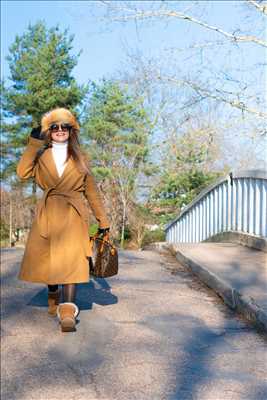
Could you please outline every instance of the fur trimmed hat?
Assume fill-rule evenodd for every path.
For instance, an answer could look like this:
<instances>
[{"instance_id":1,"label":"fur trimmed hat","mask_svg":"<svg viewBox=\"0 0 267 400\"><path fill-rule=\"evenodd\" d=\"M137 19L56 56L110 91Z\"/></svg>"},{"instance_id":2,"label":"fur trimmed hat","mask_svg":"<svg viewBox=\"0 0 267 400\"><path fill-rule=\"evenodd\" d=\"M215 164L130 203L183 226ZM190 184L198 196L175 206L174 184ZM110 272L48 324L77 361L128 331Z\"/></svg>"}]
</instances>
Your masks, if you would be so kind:
<instances>
[{"instance_id":1,"label":"fur trimmed hat","mask_svg":"<svg viewBox=\"0 0 267 400\"><path fill-rule=\"evenodd\" d=\"M44 132L48 131L49 127L54 123L66 123L70 124L73 128L79 131L80 129L78 122L75 117L68 109L64 108L55 108L44 114L41 120L41 131Z\"/></svg>"}]
</instances>

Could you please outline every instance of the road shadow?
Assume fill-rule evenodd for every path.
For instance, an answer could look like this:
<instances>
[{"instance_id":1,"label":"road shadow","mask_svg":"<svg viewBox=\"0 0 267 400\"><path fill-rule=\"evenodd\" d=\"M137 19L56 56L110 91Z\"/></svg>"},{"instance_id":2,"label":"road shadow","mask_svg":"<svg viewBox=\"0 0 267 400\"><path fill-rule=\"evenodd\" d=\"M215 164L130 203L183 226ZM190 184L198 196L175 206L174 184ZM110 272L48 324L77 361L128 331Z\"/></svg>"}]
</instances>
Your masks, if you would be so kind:
<instances>
[{"instance_id":1,"label":"road shadow","mask_svg":"<svg viewBox=\"0 0 267 400\"><path fill-rule=\"evenodd\" d=\"M143 371L148 378L145 388L151 385L150 373L155 381L163 377L156 372L161 369L167 374L164 396L159 397L151 395L151 391L142 394L138 392L140 399L183 400L203 400L201 389L207 387L213 381L214 386L229 388L227 399L233 399L236 393L238 398L245 400L257 400L266 398L267 388L263 380L253 381L255 376L250 365L255 355L247 350L250 355L239 358L242 348L241 343L246 332L252 334L250 341L254 340L254 330L248 326L237 322L233 313L222 303L221 308L225 310L224 320L217 325L216 323L209 325L201 315L195 316L189 308L188 313L179 311L169 312L164 309L152 309L150 313L136 321L124 321L125 323L134 322L131 326L131 331L136 326L143 327L147 333L151 332L156 333L148 336L137 334L129 334L124 342L116 344L115 336L121 328L120 324L99 315L90 322L90 329L86 330L79 347L76 334L59 337L60 340L52 341L53 335L51 335L51 345L42 342L42 338L36 337L26 349L28 338L21 345L14 347L17 360L23 360L23 369L19 362L13 366L12 373L6 374L3 395L3 399L18 400L29 398L34 392L40 394L39 388L49 391L50 398L58 399L61 395L60 390L68 384L70 389L70 398L75 392L77 400L82 389L96 391L95 398L110 399L126 398L123 390L130 390L121 367L125 363L129 381L135 382L136 370L141 367L146 355L154 354L156 358L153 367L149 363ZM111 293L111 287L107 279L91 279L88 283L78 284L77 297L77 305L84 310L92 309L92 303L106 305L118 303L117 297ZM47 307L47 288L41 288L33 297L28 290L24 295L17 292L17 304L22 304L27 295L32 297L27 304L33 307ZM204 284L196 278L193 285L190 280L190 272L182 268L173 274L173 280L177 274L186 275L186 284L198 291L204 290ZM136 289L148 282L150 288L157 279L128 279L128 286L132 282ZM40 314L34 321L31 314L28 319L32 322L32 328L40 319ZM231 392L242 385L244 389L243 393ZM131 386L132 394L136 397L137 386ZM11 304L15 294L11 293L8 298ZM220 357L222 361L219 369L215 368ZM136 296L142 296L142 290L134 292ZM14 311L17 315L22 310L14 307ZM172 352L167 349L172 342L176 345L171 347ZM112 344L110 353L106 350ZM214 294L216 302L220 299ZM248 383L240 380L247 378ZM215 400L223 400L216 396ZM151 294L151 304L154 299ZM28 306L29 314L32 310ZM9 358L11 353L6 352ZM129 357L128 362L124 355ZM81 398L93 398L89 396Z\"/></svg>"},{"instance_id":2,"label":"road shadow","mask_svg":"<svg viewBox=\"0 0 267 400\"><path fill-rule=\"evenodd\" d=\"M76 303L80 310L88 310L92 309L93 303L104 306L118 303L118 297L111 292L111 287L106 279L100 278L90 278L90 281L87 283L83 283L77 284L76 299L75 303ZM25 305L35 307L47 307L47 288L44 288L31 298L29 302Z\"/></svg>"}]
</instances>

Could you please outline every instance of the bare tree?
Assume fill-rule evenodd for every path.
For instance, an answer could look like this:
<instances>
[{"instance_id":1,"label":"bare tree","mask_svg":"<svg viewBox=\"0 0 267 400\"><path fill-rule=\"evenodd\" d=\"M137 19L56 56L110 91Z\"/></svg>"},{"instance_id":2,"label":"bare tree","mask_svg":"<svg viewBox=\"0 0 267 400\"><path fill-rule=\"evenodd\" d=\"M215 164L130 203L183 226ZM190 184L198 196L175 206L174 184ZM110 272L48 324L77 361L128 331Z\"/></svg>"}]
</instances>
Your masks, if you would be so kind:
<instances>
[{"instance_id":1,"label":"bare tree","mask_svg":"<svg viewBox=\"0 0 267 400\"><path fill-rule=\"evenodd\" d=\"M242 2L230 3L229 9L235 6L238 10L241 19L230 29L223 26L223 22L212 23L212 14L209 14L210 2L157 1L145 2L124 1L120 2L102 1L98 3L103 9L102 19L114 30L117 24L135 23L137 35L141 38L153 25L157 26L159 32L164 32L164 28L170 24L174 27L194 27L203 33L200 39L198 34L193 35L193 41L189 42L185 38L183 47L170 45L167 40L158 52L154 49L153 55L148 55L137 48L134 50L125 44L125 50L127 57L126 63L122 66L118 79L122 79L139 93L143 93L145 103L149 105L155 121L154 140L159 142L175 127L181 133L188 122L205 115L205 109L209 110L211 126L216 127L216 136L220 138L225 160L235 162L235 166L244 164L244 157L252 165L256 164L255 158L264 162L266 155L264 151L266 132L266 99L263 82L266 82L265 55L266 42L265 33L266 3L261 1L248 1ZM222 14L228 3L215 3L214 8L221 6ZM233 154L232 147L241 145L241 151Z\"/></svg>"},{"instance_id":2,"label":"bare tree","mask_svg":"<svg viewBox=\"0 0 267 400\"><path fill-rule=\"evenodd\" d=\"M100 2L108 8L109 19L112 21L122 22L154 19L162 19L169 18L183 20L196 24L205 29L213 31L222 36L235 43L241 42L246 43L244 42L254 43L260 46L267 47L267 41L254 35L241 35L236 32L230 32L218 26L213 25L184 12L181 12L174 9L173 4L178 2L161 1L157 2L150 2L154 4L159 2L159 7L155 10L152 4L151 9L142 8L142 2L122 2L106 1L104 0ZM267 15L267 7L259 2L251 0L247 0L248 4L256 8L255 10ZM195 2L198 7L197 2Z\"/></svg>"},{"instance_id":3,"label":"bare tree","mask_svg":"<svg viewBox=\"0 0 267 400\"><path fill-rule=\"evenodd\" d=\"M179 10L185 3L176 1L172 2L167 1L145 2L125 2L102 1L98 3L101 4L106 8L105 19L110 23L118 22L125 23L133 21L137 24L144 23L162 21L185 21L188 23L199 26L203 30L213 32L216 36L221 36L224 40L213 39L203 43L196 42L190 45L184 51L194 50L201 51L223 45L231 45L232 49L235 53L239 51L238 45L246 43L264 48L267 48L267 43L264 36L262 37L253 33L249 34L239 34L242 30L240 26L231 32L222 27L217 26L193 15L186 12L189 8L193 11L198 12L200 7L198 2L190 2L190 7L186 4L186 10ZM225 80L237 83L235 78L231 77L226 71L222 71L218 80L221 81L224 73L224 84L217 86L212 84L212 88L205 82L202 83L197 80L182 76L173 75L162 71L161 64L157 71L154 78L163 81L170 82L175 85L189 87L195 92L199 99L205 99L208 97L216 101L225 103L244 112L253 114L258 117L265 118L266 114L264 107L260 110L260 102L258 102L257 107L250 104L259 97L259 93L254 93L254 100L252 95L248 93L248 83L239 81L239 90L224 90ZM254 13L254 21L262 25L264 31L264 25L266 21L263 20L266 14L266 6L258 1L247 0L248 10L249 13ZM176 50L181 54L181 49L177 48ZM143 29L141 24L138 29Z\"/></svg>"},{"instance_id":4,"label":"bare tree","mask_svg":"<svg viewBox=\"0 0 267 400\"><path fill-rule=\"evenodd\" d=\"M22 185L18 185L10 190L6 190L1 187L1 220L9 229L9 240L10 244L17 241L25 241L27 233L31 225L34 214L35 205L32 200L32 196L27 195L24 191L25 187Z\"/></svg>"}]
</instances>

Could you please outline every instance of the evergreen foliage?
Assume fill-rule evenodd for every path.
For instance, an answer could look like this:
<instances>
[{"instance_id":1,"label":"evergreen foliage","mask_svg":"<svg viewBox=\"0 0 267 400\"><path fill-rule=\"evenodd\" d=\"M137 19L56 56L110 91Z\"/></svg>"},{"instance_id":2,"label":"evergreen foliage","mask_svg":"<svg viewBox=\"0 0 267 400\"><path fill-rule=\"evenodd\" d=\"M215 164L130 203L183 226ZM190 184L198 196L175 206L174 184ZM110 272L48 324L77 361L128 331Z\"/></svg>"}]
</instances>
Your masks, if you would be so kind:
<instances>
[{"instance_id":1,"label":"evergreen foliage","mask_svg":"<svg viewBox=\"0 0 267 400\"><path fill-rule=\"evenodd\" d=\"M145 110L138 99L134 99L115 82L104 80L99 84L92 83L90 92L91 94L87 110L85 113L86 117L84 125L84 136L89 147L90 153L94 162L94 172L100 177L104 178L108 176L112 177L117 166L120 172L123 172L122 168L130 168L133 172L133 179L136 177L135 173L140 171L140 166L144 167L144 163L148 162L149 146L148 148L149 126L149 120ZM150 168L144 168L143 173L150 174ZM130 181L130 188L133 189L134 179Z\"/></svg>"},{"instance_id":2,"label":"evergreen foliage","mask_svg":"<svg viewBox=\"0 0 267 400\"><path fill-rule=\"evenodd\" d=\"M135 200L139 180L141 176L148 175L153 173L153 166L149 159L149 147L150 125L148 117L140 99L134 98L127 92L127 88L123 88L117 83L112 81L104 80L98 84L92 83L89 102L84 123L84 131L83 135L92 159L92 168L95 175L101 179L107 179L113 187L121 203L122 213L120 217L122 229L121 236L121 243L123 243L125 225L126 225L128 209L130 202Z\"/></svg>"},{"instance_id":3,"label":"evergreen foliage","mask_svg":"<svg viewBox=\"0 0 267 400\"><path fill-rule=\"evenodd\" d=\"M2 107L1 114L2 136L2 178L14 177L16 164L26 143L26 139L32 127L39 125L42 114L55 107L66 107L75 113L75 108L81 103L87 91L87 87L78 85L72 75L72 70L77 64L79 55L71 55L73 35L68 35L68 29L61 33L58 26L48 29L44 22L40 21L33 25L29 24L27 30L20 36L16 36L14 43L10 46L7 58L9 64L11 85L7 86L5 81L1 81L1 101Z\"/></svg>"},{"instance_id":4,"label":"evergreen foliage","mask_svg":"<svg viewBox=\"0 0 267 400\"><path fill-rule=\"evenodd\" d=\"M156 204L163 209L166 208L166 212L161 213L159 219L160 223L165 223L174 218L184 206L188 205L200 192L220 176L218 172L209 168L215 156L209 139L209 135L202 131L188 132L176 141L167 143L166 150L166 155L163 160L161 175L160 173L158 184L153 188L150 200L152 204Z\"/></svg>"},{"instance_id":5,"label":"evergreen foliage","mask_svg":"<svg viewBox=\"0 0 267 400\"><path fill-rule=\"evenodd\" d=\"M190 203L196 196L198 194L213 181L218 177L218 173L206 172L200 171L196 169L193 169L188 171L173 173L164 172L161 178L160 184L154 188L153 197L155 199L159 199L162 206L167 205L171 205L175 206L179 209L184 206Z\"/></svg>"}]
</instances>

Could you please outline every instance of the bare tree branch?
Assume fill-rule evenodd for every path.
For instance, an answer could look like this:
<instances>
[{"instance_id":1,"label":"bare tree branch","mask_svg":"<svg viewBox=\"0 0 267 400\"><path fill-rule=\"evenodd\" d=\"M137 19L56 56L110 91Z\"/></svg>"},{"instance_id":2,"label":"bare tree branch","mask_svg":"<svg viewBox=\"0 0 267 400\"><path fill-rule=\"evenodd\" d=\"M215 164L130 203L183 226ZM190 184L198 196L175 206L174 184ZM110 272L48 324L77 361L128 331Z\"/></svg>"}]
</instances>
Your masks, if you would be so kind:
<instances>
[{"instance_id":1,"label":"bare tree branch","mask_svg":"<svg viewBox=\"0 0 267 400\"><path fill-rule=\"evenodd\" d=\"M255 36L251 35L237 35L233 33L228 32L216 26L211 25L192 16L174 10L162 9L161 8L155 11L151 10L148 11L135 9L119 5L120 6L114 5L115 3L107 1L100 1L114 11L118 12L124 12L124 15L121 15L110 17L110 21L120 21L124 22L132 20L140 20L156 18L175 18L189 21L193 23L201 26L209 30L214 31L226 37L235 43L240 42L251 42L264 47L267 47L267 42Z\"/></svg>"},{"instance_id":2,"label":"bare tree branch","mask_svg":"<svg viewBox=\"0 0 267 400\"><path fill-rule=\"evenodd\" d=\"M257 115L258 117L265 118L267 117L267 113L265 113L249 107L241 101L228 99L225 96L225 90L224 92L216 88L213 93L207 89L200 86L194 82L187 80L179 80L175 78L170 77L166 77L159 75L158 78L159 80L174 83L181 86L185 85L190 87L203 97L208 97L213 99L230 105L235 108ZM233 93L228 92L229 95Z\"/></svg>"},{"instance_id":3,"label":"bare tree branch","mask_svg":"<svg viewBox=\"0 0 267 400\"><path fill-rule=\"evenodd\" d=\"M254 0L247 0L247 2L253 6L258 10L264 14L267 15L267 5L265 4L261 5L261 4Z\"/></svg>"},{"instance_id":4,"label":"bare tree branch","mask_svg":"<svg viewBox=\"0 0 267 400\"><path fill-rule=\"evenodd\" d=\"M218 41L214 41L199 43L195 43L187 47L181 48L168 48L167 50L171 51L180 52L191 51L189 50L208 48L218 46L228 45L226 44L230 43L226 40L216 40Z\"/></svg>"}]
</instances>

